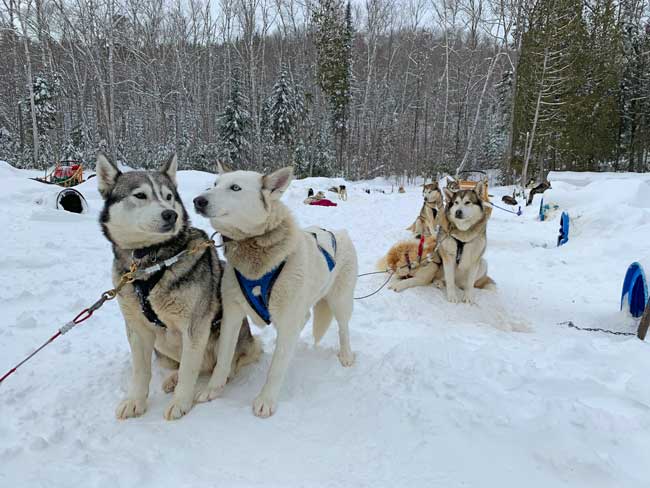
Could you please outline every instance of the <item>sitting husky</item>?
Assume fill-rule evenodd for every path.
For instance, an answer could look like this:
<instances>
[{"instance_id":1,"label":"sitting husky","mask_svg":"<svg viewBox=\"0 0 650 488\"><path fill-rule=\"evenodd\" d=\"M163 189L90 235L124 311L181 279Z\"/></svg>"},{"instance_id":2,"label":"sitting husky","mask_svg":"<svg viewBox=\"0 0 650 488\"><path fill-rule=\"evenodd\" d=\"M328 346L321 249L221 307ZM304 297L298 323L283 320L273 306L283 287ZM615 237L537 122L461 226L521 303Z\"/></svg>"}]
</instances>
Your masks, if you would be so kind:
<instances>
[{"instance_id":1,"label":"sitting husky","mask_svg":"<svg viewBox=\"0 0 650 488\"><path fill-rule=\"evenodd\" d=\"M453 303L458 302L457 285L464 289L463 302L474 303L474 287L481 288L494 283L487 275L487 263L483 258L487 243L487 222L491 214L491 208L485 208L484 203L480 196L485 193L485 182L479 182L473 190L460 190L455 192L445 187L445 194L447 202L440 228L438 251L442 260L448 300Z\"/></svg>"},{"instance_id":2,"label":"sitting husky","mask_svg":"<svg viewBox=\"0 0 650 488\"><path fill-rule=\"evenodd\" d=\"M180 260L169 267L164 265L157 271L122 288L117 298L126 323L127 334L132 354L132 378L126 399L119 404L115 413L120 420L145 413L151 375L152 350L172 363L179 364L179 369L166 380L163 387L167 392L174 391L174 398L163 414L167 420L180 418L192 408L195 394L194 390L199 372L211 372L216 362L216 351L222 307L220 297L221 265L213 247L203 247L199 252L184 254ZM122 173L100 153L97 162L98 189L106 202L99 218L103 232L113 246L113 283L117 283L133 262L140 270L155 265L209 240L203 231L190 227L188 216L176 189L177 160L175 155L157 172L134 171ZM240 322L233 326L237 351L227 368L226 376L234 373L240 366L257 360L261 351L259 344L251 334L248 322Z\"/></svg>"},{"instance_id":3,"label":"sitting husky","mask_svg":"<svg viewBox=\"0 0 650 488\"><path fill-rule=\"evenodd\" d=\"M443 208L443 196L437 182L427 184L423 185L423 195L424 201L419 215L413 224L406 229L414 233L415 237L419 239L423 233L426 236L432 236L436 233L435 229L438 224L438 220Z\"/></svg>"},{"instance_id":4,"label":"sitting husky","mask_svg":"<svg viewBox=\"0 0 650 488\"><path fill-rule=\"evenodd\" d=\"M342 366L351 366L355 358L350 348L348 324L353 310L353 294L357 277L357 257L353 244L345 231L331 232L316 228L299 230L289 210L280 200L292 179L292 168L285 168L268 175L247 171L239 171L221 174L214 187L196 198L193 202L198 213L210 219L211 225L223 236L227 261L222 287L224 314L216 368L206 389L196 399L200 401L208 401L218 397L226 382L241 320L247 315L259 326L273 322L277 331L276 345L266 383L253 403L253 414L267 418L275 412L281 387L301 331L310 317L310 309L314 309L313 332L316 343L323 337L334 315L338 323L340 348L339 357Z\"/></svg>"}]
</instances>

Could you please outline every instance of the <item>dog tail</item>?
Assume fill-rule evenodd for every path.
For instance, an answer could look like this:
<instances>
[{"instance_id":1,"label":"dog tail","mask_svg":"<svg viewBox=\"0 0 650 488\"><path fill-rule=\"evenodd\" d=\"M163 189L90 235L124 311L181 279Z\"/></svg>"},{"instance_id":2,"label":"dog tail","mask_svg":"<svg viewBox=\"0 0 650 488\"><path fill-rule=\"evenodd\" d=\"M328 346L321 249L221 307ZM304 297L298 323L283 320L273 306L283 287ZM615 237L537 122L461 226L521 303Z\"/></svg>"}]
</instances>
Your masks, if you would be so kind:
<instances>
[{"instance_id":1,"label":"dog tail","mask_svg":"<svg viewBox=\"0 0 650 488\"><path fill-rule=\"evenodd\" d=\"M333 317L333 313L329 305L326 300L322 299L314 306L313 328L314 344L318 344L327 331L331 323Z\"/></svg>"},{"instance_id":2,"label":"dog tail","mask_svg":"<svg viewBox=\"0 0 650 488\"><path fill-rule=\"evenodd\" d=\"M475 284L475 288L484 289L493 289L496 287L496 283L493 279L486 275L478 280L477 280Z\"/></svg>"}]
</instances>

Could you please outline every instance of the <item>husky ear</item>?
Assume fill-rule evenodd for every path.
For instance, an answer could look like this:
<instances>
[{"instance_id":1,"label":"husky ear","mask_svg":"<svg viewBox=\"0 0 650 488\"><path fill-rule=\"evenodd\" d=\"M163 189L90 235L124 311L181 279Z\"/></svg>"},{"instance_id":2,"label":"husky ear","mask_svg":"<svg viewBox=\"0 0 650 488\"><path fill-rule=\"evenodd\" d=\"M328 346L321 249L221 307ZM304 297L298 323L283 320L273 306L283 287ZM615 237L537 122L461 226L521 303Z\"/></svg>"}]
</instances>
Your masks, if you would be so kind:
<instances>
[{"instance_id":1,"label":"husky ear","mask_svg":"<svg viewBox=\"0 0 650 488\"><path fill-rule=\"evenodd\" d=\"M160 172L168 176L172 181L176 185L177 184L176 175L178 167L178 163L177 154L173 153L170 158L166 161L160 169Z\"/></svg>"},{"instance_id":2,"label":"husky ear","mask_svg":"<svg viewBox=\"0 0 650 488\"><path fill-rule=\"evenodd\" d=\"M455 193L455 192L450 189L447 187L445 187L444 190L445 197L449 203L453 198Z\"/></svg>"},{"instance_id":3,"label":"husky ear","mask_svg":"<svg viewBox=\"0 0 650 488\"><path fill-rule=\"evenodd\" d=\"M113 188L118 177L121 173L117 167L112 163L108 159L102 152L97 154L96 169L98 184L98 190L103 198L107 199Z\"/></svg>"},{"instance_id":4,"label":"husky ear","mask_svg":"<svg viewBox=\"0 0 650 488\"><path fill-rule=\"evenodd\" d=\"M267 190L273 199L279 199L292 181L293 177L293 167L286 167L272 173L272 174L263 176L262 183L263 190Z\"/></svg>"},{"instance_id":5,"label":"husky ear","mask_svg":"<svg viewBox=\"0 0 650 488\"><path fill-rule=\"evenodd\" d=\"M234 171L231 168L224 164L219 161L217 163L217 173L220 175Z\"/></svg>"},{"instance_id":6,"label":"husky ear","mask_svg":"<svg viewBox=\"0 0 650 488\"><path fill-rule=\"evenodd\" d=\"M485 193L486 185L485 187L486 184L485 180L481 180L483 181L478 182L474 190L480 200L482 200Z\"/></svg>"}]
</instances>

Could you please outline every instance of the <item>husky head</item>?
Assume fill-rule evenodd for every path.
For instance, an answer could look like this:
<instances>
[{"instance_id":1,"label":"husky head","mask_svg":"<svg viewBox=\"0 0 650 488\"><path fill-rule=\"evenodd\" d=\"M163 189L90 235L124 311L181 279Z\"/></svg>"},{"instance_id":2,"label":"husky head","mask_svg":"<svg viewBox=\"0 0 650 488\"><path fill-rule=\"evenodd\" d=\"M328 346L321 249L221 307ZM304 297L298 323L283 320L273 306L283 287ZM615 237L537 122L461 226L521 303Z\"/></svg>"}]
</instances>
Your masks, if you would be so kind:
<instances>
[{"instance_id":1,"label":"husky head","mask_svg":"<svg viewBox=\"0 0 650 488\"><path fill-rule=\"evenodd\" d=\"M484 212L483 202L480 196L484 194L485 188L485 182L479 182L474 189L455 191L445 188L445 195L447 199L447 205L446 209L447 219L454 224L456 228L462 231L469 230L483 218Z\"/></svg>"},{"instance_id":2,"label":"husky head","mask_svg":"<svg viewBox=\"0 0 650 488\"><path fill-rule=\"evenodd\" d=\"M442 203L442 193L440 190L437 182L434 182L423 185L423 195L425 203Z\"/></svg>"},{"instance_id":3,"label":"husky head","mask_svg":"<svg viewBox=\"0 0 650 488\"><path fill-rule=\"evenodd\" d=\"M199 214L209 219L213 228L221 234L233 239L238 240L263 234L267 229L281 197L290 184L293 177L293 171L292 167L286 167L268 175L250 171L243 171L225 172L222 167L218 165L220 175L216 181L213 187L194 199L194 207Z\"/></svg>"},{"instance_id":4,"label":"husky head","mask_svg":"<svg viewBox=\"0 0 650 488\"><path fill-rule=\"evenodd\" d=\"M98 154L96 166L98 189L104 200L104 207L100 215L100 223L105 236L118 247L124 249L139 249L163 243L178 235L188 224L188 217L177 191L176 184L177 158L175 154L157 171L134 171L123 173L102 154Z\"/></svg>"}]
</instances>

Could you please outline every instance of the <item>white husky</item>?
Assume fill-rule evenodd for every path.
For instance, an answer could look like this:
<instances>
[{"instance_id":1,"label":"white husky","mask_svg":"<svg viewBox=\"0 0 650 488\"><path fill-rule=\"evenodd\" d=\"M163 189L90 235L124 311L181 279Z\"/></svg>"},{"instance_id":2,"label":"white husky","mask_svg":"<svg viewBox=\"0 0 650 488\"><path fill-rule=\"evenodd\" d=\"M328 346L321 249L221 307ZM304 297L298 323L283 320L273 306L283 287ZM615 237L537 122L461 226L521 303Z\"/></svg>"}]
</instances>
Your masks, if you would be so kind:
<instances>
[{"instance_id":1,"label":"white husky","mask_svg":"<svg viewBox=\"0 0 650 488\"><path fill-rule=\"evenodd\" d=\"M334 315L338 323L340 348L338 356L343 367L353 365L354 357L350 347L348 323L353 309L353 293L357 277L357 254L346 231L331 232L318 228L299 230L288 208L279 200L293 178L292 168L284 168L269 175L246 171L224 173L220 167L221 174L213 188L194 199L194 204L198 213L210 219L211 224L224 238L227 263L222 282L224 313L216 367L206 388L197 395L196 401L208 401L217 397L225 386L242 319L247 315L259 326L273 322L277 331L277 341L266 383L253 403L254 414L266 418L275 412L279 393L300 332L310 317L310 309L314 309L313 332L316 343L323 337Z\"/></svg>"}]
</instances>

